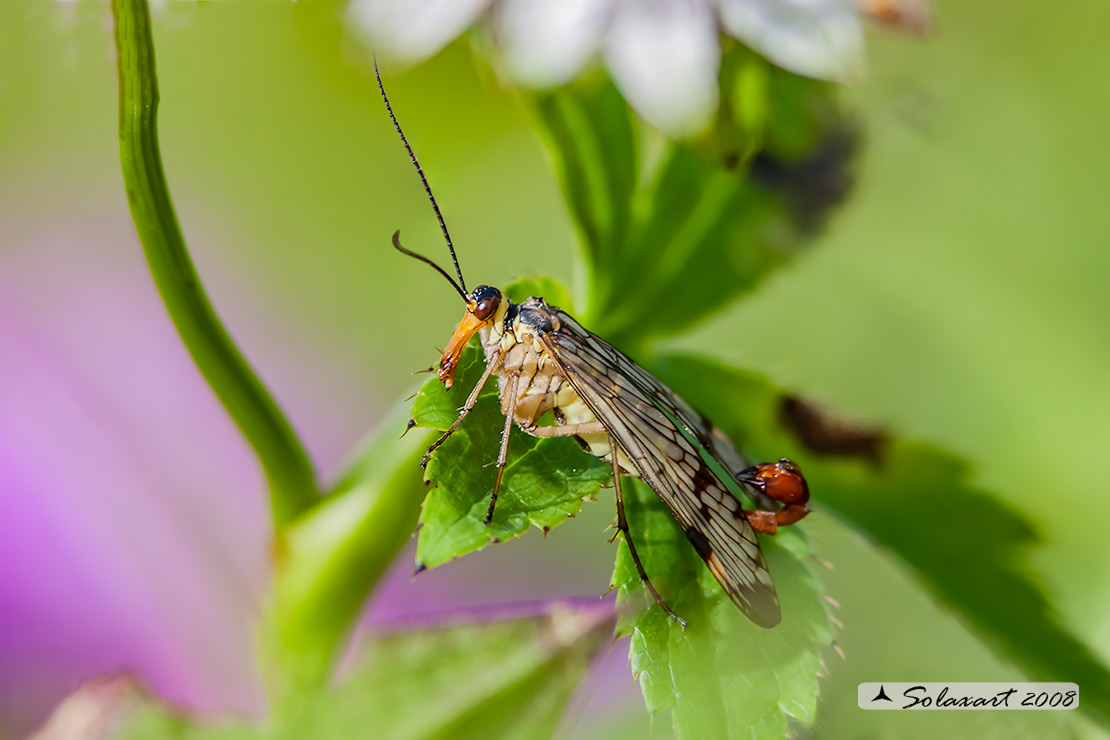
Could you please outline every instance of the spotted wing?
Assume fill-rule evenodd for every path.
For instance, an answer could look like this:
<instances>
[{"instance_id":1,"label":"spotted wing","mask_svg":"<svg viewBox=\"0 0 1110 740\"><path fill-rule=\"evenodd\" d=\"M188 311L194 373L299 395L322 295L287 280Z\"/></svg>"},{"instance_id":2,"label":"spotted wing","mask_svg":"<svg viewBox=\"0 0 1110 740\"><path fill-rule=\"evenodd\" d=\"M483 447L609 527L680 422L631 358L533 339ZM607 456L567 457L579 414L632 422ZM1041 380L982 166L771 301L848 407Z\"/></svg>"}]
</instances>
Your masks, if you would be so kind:
<instances>
[{"instance_id":1,"label":"spotted wing","mask_svg":"<svg viewBox=\"0 0 1110 740\"><path fill-rule=\"evenodd\" d=\"M757 624L768 628L780 622L780 605L754 531L740 505L705 457L713 457L719 468L728 472L730 461L719 452L725 442L706 420L668 387L614 347L584 329L569 315L554 309L560 321L556 328L541 335L541 340L560 365L568 381L613 438L644 481L658 494L721 586L742 611Z\"/></svg>"}]
</instances>

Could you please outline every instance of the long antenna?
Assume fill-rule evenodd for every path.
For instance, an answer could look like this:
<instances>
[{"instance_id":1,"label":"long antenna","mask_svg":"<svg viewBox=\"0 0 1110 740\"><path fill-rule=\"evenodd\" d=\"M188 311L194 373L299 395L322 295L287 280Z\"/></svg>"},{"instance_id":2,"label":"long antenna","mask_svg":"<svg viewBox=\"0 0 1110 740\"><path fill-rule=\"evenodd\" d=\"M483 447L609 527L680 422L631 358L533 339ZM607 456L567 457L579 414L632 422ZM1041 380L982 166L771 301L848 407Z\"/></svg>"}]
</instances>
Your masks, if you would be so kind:
<instances>
[{"instance_id":1,"label":"long antenna","mask_svg":"<svg viewBox=\"0 0 1110 740\"><path fill-rule=\"evenodd\" d=\"M448 280L465 301L469 303L470 299L465 290L442 268L432 260L424 256L409 250L401 245L399 237L400 231L395 231L392 238L393 245L401 253L419 260L430 265Z\"/></svg>"},{"instance_id":2,"label":"long antenna","mask_svg":"<svg viewBox=\"0 0 1110 740\"><path fill-rule=\"evenodd\" d=\"M416 169L431 203L448 246L457 275L459 284L456 288L460 286L465 300L467 293L465 283L446 224L423 171L393 111L384 87L375 56L373 60L374 68L378 86L390 118L408 153L413 164ZM418 256L413 253L403 250L407 254ZM432 264L430 260L425 260Z\"/></svg>"}]
</instances>

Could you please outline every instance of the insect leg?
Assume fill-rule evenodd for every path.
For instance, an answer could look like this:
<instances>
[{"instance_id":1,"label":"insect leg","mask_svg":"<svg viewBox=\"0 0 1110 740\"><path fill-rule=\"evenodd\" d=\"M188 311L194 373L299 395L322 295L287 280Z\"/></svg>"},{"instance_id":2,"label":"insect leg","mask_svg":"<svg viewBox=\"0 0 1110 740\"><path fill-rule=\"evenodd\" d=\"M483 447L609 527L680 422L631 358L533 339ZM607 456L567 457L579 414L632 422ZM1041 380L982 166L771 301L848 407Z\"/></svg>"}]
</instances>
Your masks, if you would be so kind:
<instances>
[{"instance_id":1,"label":"insect leg","mask_svg":"<svg viewBox=\"0 0 1110 740\"><path fill-rule=\"evenodd\" d=\"M618 530L624 534L624 538L641 580L654 598L668 616L676 622L684 630L687 625L686 621L679 617L672 611L659 594L648 577L640 559L630 534L624 511L621 483L621 472L618 460L616 441L610 435L610 456L612 461L618 522L617 524Z\"/></svg>"},{"instance_id":2,"label":"insect leg","mask_svg":"<svg viewBox=\"0 0 1110 740\"><path fill-rule=\"evenodd\" d=\"M544 438L550 437L573 436L588 434L604 433L606 429L602 423L597 421L573 424L541 426L535 425L520 425L522 430L532 436Z\"/></svg>"},{"instance_id":3,"label":"insect leg","mask_svg":"<svg viewBox=\"0 0 1110 740\"><path fill-rule=\"evenodd\" d=\"M509 401L505 416L505 420L497 462L497 473L488 511L483 524L489 525L492 520L500 486L507 461L507 447L515 414L517 397L517 388L519 375L515 373L509 373Z\"/></svg>"},{"instance_id":4,"label":"insect leg","mask_svg":"<svg viewBox=\"0 0 1110 740\"><path fill-rule=\"evenodd\" d=\"M427 464L433 452L447 440L456 430L475 405L478 397L490 376L498 369L501 363L502 356L499 354L487 363L487 367L483 374L468 397L457 418L448 430L435 442L428 448L421 461L421 468L426 469Z\"/></svg>"}]
</instances>

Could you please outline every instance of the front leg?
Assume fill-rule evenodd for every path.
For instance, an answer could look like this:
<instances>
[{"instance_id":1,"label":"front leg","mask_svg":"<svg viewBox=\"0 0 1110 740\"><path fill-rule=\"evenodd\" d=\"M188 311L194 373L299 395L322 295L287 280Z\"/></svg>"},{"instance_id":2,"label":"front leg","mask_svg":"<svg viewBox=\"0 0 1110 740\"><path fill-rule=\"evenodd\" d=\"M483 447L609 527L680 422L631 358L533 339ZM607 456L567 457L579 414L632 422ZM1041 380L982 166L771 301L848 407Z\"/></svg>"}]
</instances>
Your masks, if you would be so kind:
<instances>
[{"instance_id":1,"label":"front leg","mask_svg":"<svg viewBox=\"0 0 1110 740\"><path fill-rule=\"evenodd\" d=\"M490 376L498 370L502 361L503 354L499 352L494 357L488 360L486 369L468 397L462 408L459 415L449 429L435 442L428 448L421 461L421 468L426 469L429 460L434 451L446 441L458 428L464 419L474 407L481 392Z\"/></svg>"}]
</instances>

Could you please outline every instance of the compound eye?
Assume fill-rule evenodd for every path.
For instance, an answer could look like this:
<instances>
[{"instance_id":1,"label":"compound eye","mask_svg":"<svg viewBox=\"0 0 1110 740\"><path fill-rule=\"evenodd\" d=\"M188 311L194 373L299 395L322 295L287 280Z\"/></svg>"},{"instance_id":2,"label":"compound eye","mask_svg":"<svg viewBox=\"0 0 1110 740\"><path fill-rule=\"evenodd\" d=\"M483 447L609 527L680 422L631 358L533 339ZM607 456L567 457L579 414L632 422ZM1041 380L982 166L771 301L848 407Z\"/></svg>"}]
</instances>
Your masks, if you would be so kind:
<instances>
[{"instance_id":1,"label":"compound eye","mask_svg":"<svg viewBox=\"0 0 1110 740\"><path fill-rule=\"evenodd\" d=\"M486 321L495 313L499 305L500 300L500 296L496 295L492 295L478 300L475 304L473 311L474 317L481 321Z\"/></svg>"}]
</instances>

